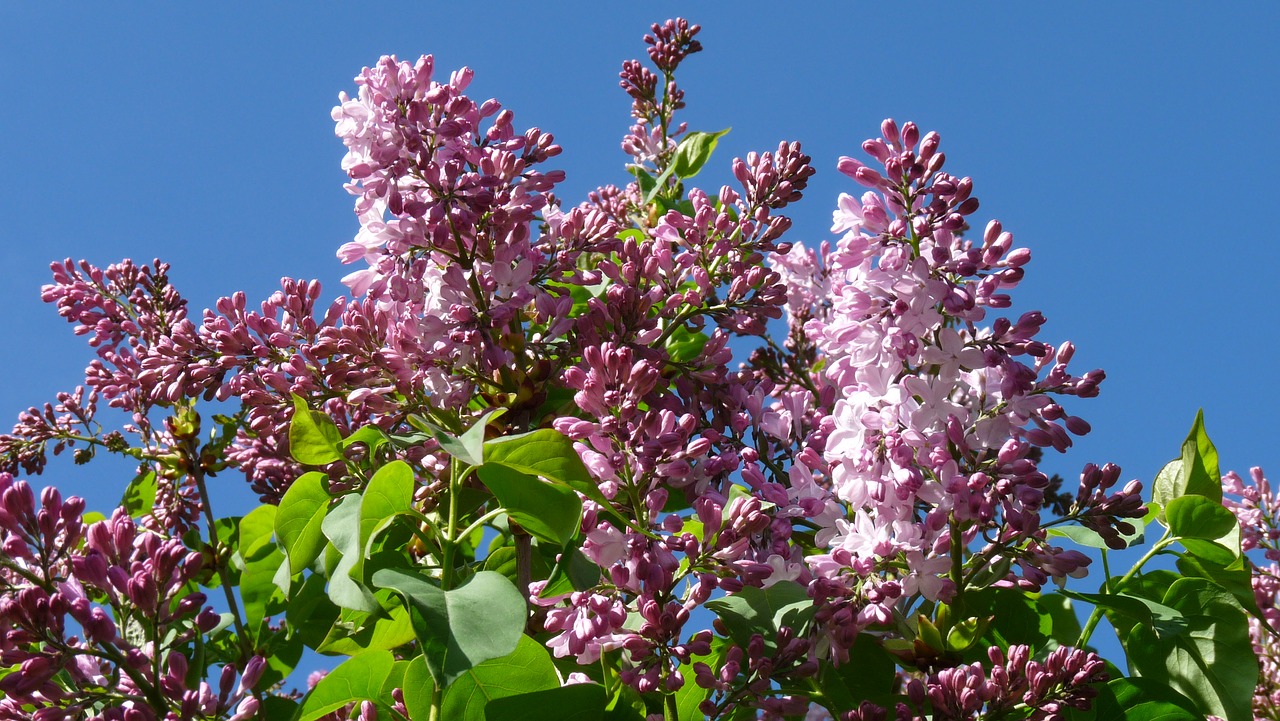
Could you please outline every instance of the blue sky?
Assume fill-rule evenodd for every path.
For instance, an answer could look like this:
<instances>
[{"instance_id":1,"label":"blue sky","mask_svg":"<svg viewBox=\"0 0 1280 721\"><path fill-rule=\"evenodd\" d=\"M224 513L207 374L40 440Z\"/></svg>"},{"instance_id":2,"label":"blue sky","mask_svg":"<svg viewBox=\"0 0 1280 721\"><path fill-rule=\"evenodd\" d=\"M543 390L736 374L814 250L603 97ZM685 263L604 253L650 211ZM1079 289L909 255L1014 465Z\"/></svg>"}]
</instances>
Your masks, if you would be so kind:
<instances>
[{"instance_id":1,"label":"blue sky","mask_svg":"<svg viewBox=\"0 0 1280 721\"><path fill-rule=\"evenodd\" d=\"M1145 483L1176 450L1200 406L1227 469L1263 465L1280 481L1277 270L1280 251L1274 232L1280 75L1280 5L1257 3L1011 4L777 3L490 3L468 7L439 3L132 4L123 8L52 2L0 5L0 24L9 29L0 57L11 99L0 119L7 192L0 194L0 315L7 352L0 355L0 413L10 416L77 384L91 353L38 297L50 260L82 256L101 266L123 257L167 260L195 312L236 289L265 298L283 275L320 278L334 295L344 272L333 252L357 230L329 114L339 90L353 90L352 76L383 54L436 54L438 68L474 67L473 95L496 97L515 112L517 124L550 130L564 147L561 197L574 202L598 184L625 181L619 141L628 124L628 99L616 85L619 63L642 53L647 24L679 13L702 25L705 50L681 69L692 129L733 128L700 181L719 186L733 156L799 139L819 170L794 214L793 241L826 239L837 193L862 191L833 167L891 116L941 133L950 171L974 177L981 221L997 216L1034 255L1014 306L1047 314L1045 340L1075 340L1077 368L1102 367L1109 374L1100 398L1071 405L1095 430L1050 467L1069 477L1086 461L1115 462ZM110 468L58 462L45 477L101 508L115 502L127 479Z\"/></svg>"}]
</instances>

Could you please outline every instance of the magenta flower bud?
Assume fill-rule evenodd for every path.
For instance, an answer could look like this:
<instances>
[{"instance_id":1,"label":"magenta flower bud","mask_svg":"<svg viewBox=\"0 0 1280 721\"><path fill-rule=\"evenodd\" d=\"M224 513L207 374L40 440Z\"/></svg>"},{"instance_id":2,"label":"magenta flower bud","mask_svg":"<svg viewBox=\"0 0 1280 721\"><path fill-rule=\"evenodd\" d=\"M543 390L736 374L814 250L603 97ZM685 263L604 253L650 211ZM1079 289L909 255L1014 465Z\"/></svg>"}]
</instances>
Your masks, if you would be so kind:
<instances>
[{"instance_id":1,"label":"magenta flower bud","mask_svg":"<svg viewBox=\"0 0 1280 721\"><path fill-rule=\"evenodd\" d=\"M883 140L891 145L897 146L900 142L899 131L897 124L892 118L888 118L882 121L881 130Z\"/></svg>"},{"instance_id":2,"label":"magenta flower bud","mask_svg":"<svg viewBox=\"0 0 1280 721\"><path fill-rule=\"evenodd\" d=\"M221 669L219 681L219 689L220 697L224 700L229 698L235 684L236 670L233 665L227 664Z\"/></svg>"},{"instance_id":3,"label":"magenta flower bud","mask_svg":"<svg viewBox=\"0 0 1280 721\"><path fill-rule=\"evenodd\" d=\"M1079 417L1071 416L1067 416L1064 421L1067 428L1070 432L1078 436L1082 436L1088 434L1091 430L1091 425Z\"/></svg>"},{"instance_id":4,"label":"magenta flower bud","mask_svg":"<svg viewBox=\"0 0 1280 721\"><path fill-rule=\"evenodd\" d=\"M902 141L904 146L908 149L912 149L916 145L920 138L920 132L918 126L913 122L908 121L903 127L902 132Z\"/></svg>"},{"instance_id":5,"label":"magenta flower bud","mask_svg":"<svg viewBox=\"0 0 1280 721\"><path fill-rule=\"evenodd\" d=\"M175 616L180 617L185 616L191 613L195 612L203 606L207 599L204 593L193 593L182 598L178 603L174 612Z\"/></svg>"},{"instance_id":6,"label":"magenta flower bud","mask_svg":"<svg viewBox=\"0 0 1280 721\"><path fill-rule=\"evenodd\" d=\"M865 165L856 170L854 174L854 179L861 184L867 187L874 188L884 188L889 186L889 182L879 173Z\"/></svg>"},{"instance_id":7,"label":"magenta flower bud","mask_svg":"<svg viewBox=\"0 0 1280 721\"><path fill-rule=\"evenodd\" d=\"M253 697L246 697L237 705L235 714L227 721L249 721L256 718L259 707L259 703L257 699Z\"/></svg>"},{"instance_id":8,"label":"magenta flower bud","mask_svg":"<svg viewBox=\"0 0 1280 721\"><path fill-rule=\"evenodd\" d=\"M202 633L209 633L221 623L221 616L211 608L205 608L198 614L195 622L197 626Z\"/></svg>"},{"instance_id":9,"label":"magenta flower bud","mask_svg":"<svg viewBox=\"0 0 1280 721\"><path fill-rule=\"evenodd\" d=\"M262 674L266 667L266 660L261 656L254 656L247 664L241 676L239 687L240 693L246 693L253 689L257 684Z\"/></svg>"},{"instance_id":10,"label":"magenta flower bud","mask_svg":"<svg viewBox=\"0 0 1280 721\"><path fill-rule=\"evenodd\" d=\"M32 555L27 544L17 535L6 538L0 548L9 558L31 558Z\"/></svg>"},{"instance_id":11,"label":"magenta flower bud","mask_svg":"<svg viewBox=\"0 0 1280 721\"><path fill-rule=\"evenodd\" d=\"M62 503L62 497L57 488L51 486L43 489L41 493L41 504L44 509L55 515L60 515Z\"/></svg>"},{"instance_id":12,"label":"magenta flower bud","mask_svg":"<svg viewBox=\"0 0 1280 721\"><path fill-rule=\"evenodd\" d=\"M110 644L116 640L117 629L111 617L101 607L95 607L90 612L88 620L83 624L86 636L91 641L101 644Z\"/></svg>"}]
</instances>

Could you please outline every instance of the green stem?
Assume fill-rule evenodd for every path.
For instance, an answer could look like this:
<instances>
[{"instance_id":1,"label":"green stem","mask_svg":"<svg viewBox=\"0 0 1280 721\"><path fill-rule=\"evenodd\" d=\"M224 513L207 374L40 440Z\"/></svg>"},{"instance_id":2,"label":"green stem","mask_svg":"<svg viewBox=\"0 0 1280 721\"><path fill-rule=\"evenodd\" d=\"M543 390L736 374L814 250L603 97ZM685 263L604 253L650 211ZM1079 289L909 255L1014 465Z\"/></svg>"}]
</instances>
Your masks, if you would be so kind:
<instances>
[{"instance_id":1,"label":"green stem","mask_svg":"<svg viewBox=\"0 0 1280 721\"><path fill-rule=\"evenodd\" d=\"M449 502L448 521L444 536L441 540L443 551L441 574L441 588L446 591L452 589L457 541L458 514L458 493L464 473L457 458L450 458L448 504ZM434 685L428 721L439 721L444 687L437 681Z\"/></svg>"},{"instance_id":2,"label":"green stem","mask_svg":"<svg viewBox=\"0 0 1280 721\"><path fill-rule=\"evenodd\" d=\"M441 586L443 590L450 590L452 586L457 542L458 508L457 496L463 474L459 467L460 463L455 457L450 464L449 503L448 519L445 535L442 540L443 552L443 560L441 572Z\"/></svg>"},{"instance_id":3,"label":"green stem","mask_svg":"<svg viewBox=\"0 0 1280 721\"><path fill-rule=\"evenodd\" d=\"M964 548L962 538L962 533L958 526L958 521L953 517L951 528L950 549L952 564L951 574L953 582L956 586L954 605L963 609L963 596L965 584L964 571Z\"/></svg>"},{"instance_id":4,"label":"green stem","mask_svg":"<svg viewBox=\"0 0 1280 721\"><path fill-rule=\"evenodd\" d=\"M254 655L239 606L233 590L233 585L222 558L223 548L216 526L216 520L212 511L210 498L203 472L197 466L191 470L201 498L201 503L207 523L210 541L214 556L216 570L235 625L241 652L240 664L245 664Z\"/></svg>"},{"instance_id":5,"label":"green stem","mask_svg":"<svg viewBox=\"0 0 1280 721\"><path fill-rule=\"evenodd\" d=\"M468 538L478 529L485 525L489 521L506 512L504 508L496 508L486 513L471 524L459 534L459 538Z\"/></svg>"},{"instance_id":6,"label":"green stem","mask_svg":"<svg viewBox=\"0 0 1280 721\"><path fill-rule=\"evenodd\" d=\"M1141 569L1145 564L1166 548L1173 543L1171 531L1167 530L1164 535L1126 574L1115 586L1116 590L1124 588L1127 584ZM1080 636L1075 645L1078 648L1084 648L1104 613L1102 606L1095 606ZM1103 588L1103 593L1112 593L1111 587Z\"/></svg>"},{"instance_id":7,"label":"green stem","mask_svg":"<svg viewBox=\"0 0 1280 721\"><path fill-rule=\"evenodd\" d=\"M664 721L679 721L679 711L675 693L669 693L664 695ZM686 683L693 681L687 680Z\"/></svg>"}]
</instances>

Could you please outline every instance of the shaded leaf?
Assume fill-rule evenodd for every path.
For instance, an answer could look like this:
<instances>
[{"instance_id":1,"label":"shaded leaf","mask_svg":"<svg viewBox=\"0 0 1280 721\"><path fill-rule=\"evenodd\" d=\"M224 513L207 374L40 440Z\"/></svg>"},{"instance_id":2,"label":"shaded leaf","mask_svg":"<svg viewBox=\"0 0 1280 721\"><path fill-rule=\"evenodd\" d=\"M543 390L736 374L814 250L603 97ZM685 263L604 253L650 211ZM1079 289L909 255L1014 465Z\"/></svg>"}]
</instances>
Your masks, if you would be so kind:
<instances>
[{"instance_id":1,"label":"shaded leaf","mask_svg":"<svg viewBox=\"0 0 1280 721\"><path fill-rule=\"evenodd\" d=\"M789 626L798 631L813 613L813 604L805 587L791 581L781 581L765 589L748 586L730 595L709 601L705 604L706 608L716 613L728 629L730 638L745 647L754 633L762 634L767 647L773 648L777 630L783 626Z\"/></svg>"},{"instance_id":2,"label":"shaded leaf","mask_svg":"<svg viewBox=\"0 0 1280 721\"><path fill-rule=\"evenodd\" d=\"M1078 545L1100 549L1119 550L1112 549L1096 531L1081 525L1073 524L1066 524L1047 528L1048 535L1068 538ZM1145 538L1145 524L1137 519L1124 519L1135 526L1135 531L1131 534L1120 534L1121 539L1125 542L1125 549L1143 543Z\"/></svg>"},{"instance_id":3,"label":"shaded leaf","mask_svg":"<svg viewBox=\"0 0 1280 721\"><path fill-rule=\"evenodd\" d=\"M1099 692L1093 703L1093 712L1087 716L1095 721L1198 721L1204 717L1196 712L1194 703L1164 684L1140 677L1118 678L1097 687ZM1077 712L1071 718L1084 718L1085 714Z\"/></svg>"},{"instance_id":4,"label":"shaded leaf","mask_svg":"<svg viewBox=\"0 0 1280 721\"><path fill-rule=\"evenodd\" d=\"M136 476L127 486L120 505L135 519L151 512L154 507L158 488L155 471L147 471Z\"/></svg>"},{"instance_id":5,"label":"shaded leaf","mask_svg":"<svg viewBox=\"0 0 1280 721\"><path fill-rule=\"evenodd\" d=\"M523 721L603 721L603 713L608 697L605 687L592 683L583 683L547 690L494 699L486 707L485 721L509 721L514 718Z\"/></svg>"},{"instance_id":6,"label":"shaded leaf","mask_svg":"<svg viewBox=\"0 0 1280 721\"><path fill-rule=\"evenodd\" d=\"M1166 637L1176 636L1187 628L1187 622L1182 613L1167 605L1138 596L1125 593L1079 593L1063 589L1058 592L1062 595L1074 599L1088 602L1106 609L1118 612L1141 624L1151 628L1157 636Z\"/></svg>"},{"instance_id":7,"label":"shaded leaf","mask_svg":"<svg viewBox=\"0 0 1280 721\"><path fill-rule=\"evenodd\" d=\"M553 429L540 429L528 433L498 438L485 443L486 460L507 466L528 474L538 476L554 483L566 485L609 510L612 506L601 492L596 481L582 462L570 439Z\"/></svg>"},{"instance_id":8,"label":"shaded leaf","mask_svg":"<svg viewBox=\"0 0 1280 721\"><path fill-rule=\"evenodd\" d=\"M281 499L274 525L276 537L287 555L290 575L297 574L312 564L323 550L325 543L322 525L331 497L327 491L326 474L319 472L309 472L294 481Z\"/></svg>"},{"instance_id":9,"label":"shaded leaf","mask_svg":"<svg viewBox=\"0 0 1280 721\"><path fill-rule=\"evenodd\" d=\"M459 588L444 591L429 579L416 573L400 569L386 568L375 572L372 579L378 587L392 589L401 595L409 609L413 627L423 648L427 666L440 684L448 685L464 672L485 661L507 655L514 651L523 632L526 616L526 601L511 582L499 574L489 571L480 571Z\"/></svg>"},{"instance_id":10,"label":"shaded leaf","mask_svg":"<svg viewBox=\"0 0 1280 721\"><path fill-rule=\"evenodd\" d=\"M1080 635L1082 630L1079 618L1070 599L1061 593L1043 594L1035 600L1036 606L1047 616L1049 628L1045 629L1046 633L1060 645L1074 646Z\"/></svg>"},{"instance_id":11,"label":"shaded leaf","mask_svg":"<svg viewBox=\"0 0 1280 721\"><path fill-rule=\"evenodd\" d=\"M1183 614L1188 625L1181 634L1160 636L1143 624L1135 625L1126 638L1126 648L1132 668L1140 675L1168 685L1194 702L1202 714L1219 716L1229 721L1249 721L1252 717L1251 701L1259 670L1257 658L1253 655L1247 619L1241 606L1231 594L1206 579L1183 578L1174 582L1166 593L1164 603Z\"/></svg>"},{"instance_id":12,"label":"shaded leaf","mask_svg":"<svg viewBox=\"0 0 1280 721\"><path fill-rule=\"evenodd\" d=\"M532 638L522 635L515 651L506 656L485 661L462 673L445 691L441 709L441 718L462 721L485 721L485 706L493 699L560 687L559 678L546 648Z\"/></svg>"},{"instance_id":13,"label":"shaded leaf","mask_svg":"<svg viewBox=\"0 0 1280 721\"><path fill-rule=\"evenodd\" d=\"M361 496L354 494L347 496L325 516L322 522L322 530L337 555L337 561L329 573L329 598L340 607L367 612L375 611L377 606L371 593L352 578L352 572L363 566L363 547L361 541Z\"/></svg>"},{"instance_id":14,"label":"shaded leaf","mask_svg":"<svg viewBox=\"0 0 1280 721\"><path fill-rule=\"evenodd\" d=\"M850 649L848 662L838 664L824 664L818 676L818 682L824 694L831 703L840 708L855 709L863 701L883 703L892 695L896 669L894 661L875 639L868 634L860 634Z\"/></svg>"},{"instance_id":15,"label":"shaded leaf","mask_svg":"<svg viewBox=\"0 0 1280 721\"><path fill-rule=\"evenodd\" d=\"M562 548L577 534L581 523L582 504L575 492L566 486L544 482L537 477L499 463L492 462L480 467L477 471L481 479L497 498L510 517L533 535Z\"/></svg>"}]
</instances>

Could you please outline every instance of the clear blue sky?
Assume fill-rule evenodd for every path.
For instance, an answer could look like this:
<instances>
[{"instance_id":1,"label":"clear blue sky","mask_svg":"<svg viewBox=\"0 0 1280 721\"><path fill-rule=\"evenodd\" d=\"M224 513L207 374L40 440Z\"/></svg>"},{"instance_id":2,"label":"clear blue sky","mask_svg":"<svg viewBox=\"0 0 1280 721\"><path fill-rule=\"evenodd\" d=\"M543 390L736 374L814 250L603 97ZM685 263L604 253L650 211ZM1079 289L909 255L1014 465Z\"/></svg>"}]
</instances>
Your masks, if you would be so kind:
<instances>
[{"instance_id":1,"label":"clear blue sky","mask_svg":"<svg viewBox=\"0 0 1280 721\"><path fill-rule=\"evenodd\" d=\"M335 295L344 273L333 252L357 230L329 114L339 90L353 90L352 76L386 52L409 58L434 52L438 68L474 67L473 95L496 97L515 112L517 124L551 130L564 147L561 197L574 202L600 183L625 181L618 141L628 125L628 100L616 83L621 61L640 55L647 24L679 13L702 25L705 50L682 69L691 128L733 127L701 181L720 185L732 156L800 139L820 170L794 215L793 240L825 239L837 193L862 191L833 167L890 116L941 132L949 170L974 177L983 220L997 216L1034 255L1014 309L1041 309L1050 318L1043 338L1077 342L1076 366L1108 371L1101 398L1071 405L1095 430L1052 468L1069 477L1086 461L1115 462L1146 483L1173 454L1201 405L1226 469L1262 465L1280 482L1277 271L1280 253L1275 231L1280 107L1280 5L1272 3L988 3L965 6L922 3L486 3L469 6L421 1L400 3L127 4L3 3L0 60L10 101L0 119L6 192L0 195L0 314L7 351L0 356L0 416L7 418L78 383L91 352L38 296L50 261L70 256L104 265L122 257L166 259L195 312L238 288L257 299L271 293L282 275L320 278ZM63 461L51 465L45 480L88 497L96 509L115 502L127 478Z\"/></svg>"}]
</instances>

